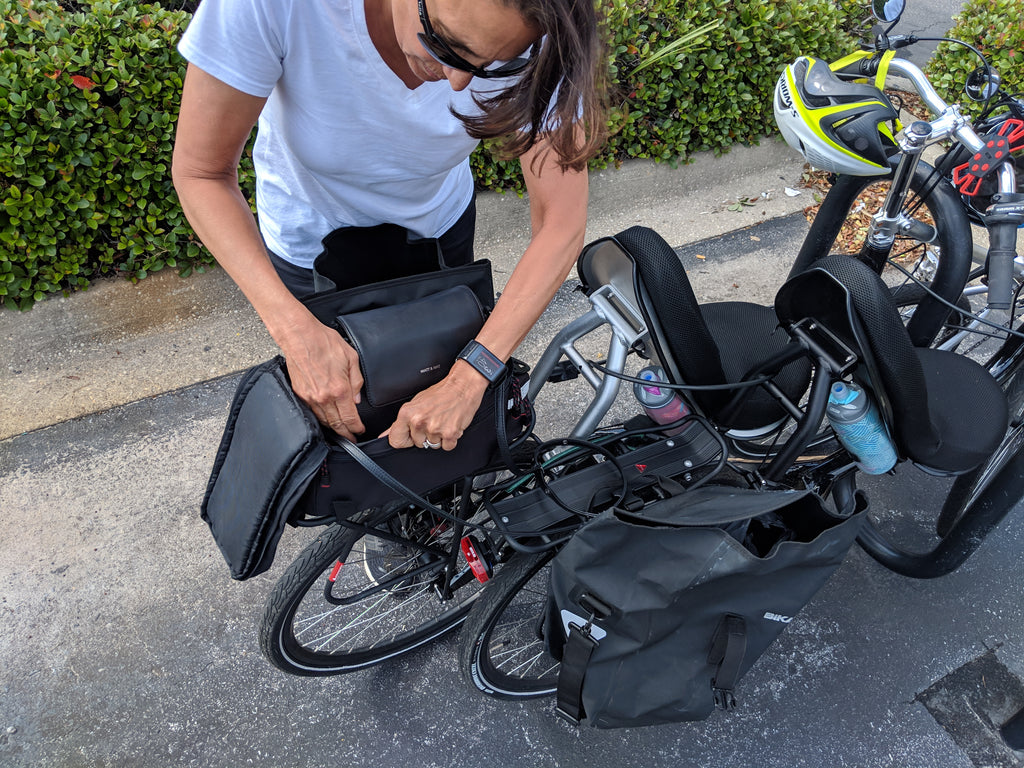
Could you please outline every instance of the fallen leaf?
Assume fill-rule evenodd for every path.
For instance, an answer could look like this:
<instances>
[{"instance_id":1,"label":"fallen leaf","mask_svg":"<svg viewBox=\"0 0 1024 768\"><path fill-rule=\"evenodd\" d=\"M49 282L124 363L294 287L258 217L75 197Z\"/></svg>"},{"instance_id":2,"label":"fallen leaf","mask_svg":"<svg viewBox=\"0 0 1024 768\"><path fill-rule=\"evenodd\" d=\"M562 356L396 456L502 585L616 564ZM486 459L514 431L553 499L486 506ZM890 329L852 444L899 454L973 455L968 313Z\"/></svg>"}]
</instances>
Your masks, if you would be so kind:
<instances>
[{"instance_id":1,"label":"fallen leaf","mask_svg":"<svg viewBox=\"0 0 1024 768\"><path fill-rule=\"evenodd\" d=\"M761 240L760 237L752 235L751 234L750 238L752 241L756 241L758 242Z\"/></svg>"},{"instance_id":2,"label":"fallen leaf","mask_svg":"<svg viewBox=\"0 0 1024 768\"><path fill-rule=\"evenodd\" d=\"M705 255L701 254L695 254L695 258L700 260L704 260L706 259Z\"/></svg>"}]
</instances>

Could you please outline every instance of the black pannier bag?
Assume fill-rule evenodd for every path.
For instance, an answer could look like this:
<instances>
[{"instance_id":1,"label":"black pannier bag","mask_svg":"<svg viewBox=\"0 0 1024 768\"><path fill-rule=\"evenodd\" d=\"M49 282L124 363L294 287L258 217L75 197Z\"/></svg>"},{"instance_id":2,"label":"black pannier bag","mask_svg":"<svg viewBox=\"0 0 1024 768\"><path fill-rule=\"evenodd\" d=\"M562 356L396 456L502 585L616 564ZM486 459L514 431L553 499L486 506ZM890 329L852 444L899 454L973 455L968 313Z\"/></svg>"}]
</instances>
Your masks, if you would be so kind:
<instances>
[{"instance_id":1,"label":"black pannier bag","mask_svg":"<svg viewBox=\"0 0 1024 768\"><path fill-rule=\"evenodd\" d=\"M758 491L709 485L648 504L636 513L609 509L582 527L552 561L549 608L544 631L552 655L561 660L558 685L558 713L573 722L603 728L640 726L706 719L714 709L735 707L735 684L839 566L854 541L863 518L863 509L845 518L834 515L811 491Z\"/></svg>"},{"instance_id":2,"label":"black pannier bag","mask_svg":"<svg viewBox=\"0 0 1024 768\"><path fill-rule=\"evenodd\" d=\"M310 410L292 391L282 356L247 371L237 390L201 507L201 518L206 521L234 579L242 581L269 570L285 525L311 517L322 523L401 498L402 494L361 465L335 434L326 434ZM511 373L489 387L475 416L453 450L393 449L386 438L369 439L357 445L365 457L415 493L427 495L495 462L508 461L508 445L530 427L518 389L527 377L521 363L510 361Z\"/></svg>"},{"instance_id":3,"label":"black pannier bag","mask_svg":"<svg viewBox=\"0 0 1024 768\"><path fill-rule=\"evenodd\" d=\"M287 378L283 358L279 356L249 370L243 375L235 394L201 508L201 517L208 524L234 579L243 580L264 572L271 566L282 531L297 502L327 457L328 449L319 425L311 410L294 393Z\"/></svg>"}]
</instances>

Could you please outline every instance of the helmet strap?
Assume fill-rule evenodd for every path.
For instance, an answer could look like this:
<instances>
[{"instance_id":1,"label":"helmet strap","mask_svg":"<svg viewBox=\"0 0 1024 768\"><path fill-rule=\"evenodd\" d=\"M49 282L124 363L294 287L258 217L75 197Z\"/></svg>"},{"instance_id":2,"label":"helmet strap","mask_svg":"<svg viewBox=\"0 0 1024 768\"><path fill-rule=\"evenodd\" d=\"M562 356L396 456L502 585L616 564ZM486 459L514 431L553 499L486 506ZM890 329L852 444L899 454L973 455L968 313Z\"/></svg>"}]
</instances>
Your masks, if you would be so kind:
<instances>
[{"instance_id":1,"label":"helmet strap","mask_svg":"<svg viewBox=\"0 0 1024 768\"><path fill-rule=\"evenodd\" d=\"M843 57L829 65L830 69L834 72L841 72L845 69L875 55L875 51L860 50ZM875 87L884 92L885 85L890 64L895 54L895 50L885 50L879 58L878 67L874 80ZM896 133L902 130L902 124L898 117L895 122ZM859 82L865 82L866 78L861 78Z\"/></svg>"}]
</instances>

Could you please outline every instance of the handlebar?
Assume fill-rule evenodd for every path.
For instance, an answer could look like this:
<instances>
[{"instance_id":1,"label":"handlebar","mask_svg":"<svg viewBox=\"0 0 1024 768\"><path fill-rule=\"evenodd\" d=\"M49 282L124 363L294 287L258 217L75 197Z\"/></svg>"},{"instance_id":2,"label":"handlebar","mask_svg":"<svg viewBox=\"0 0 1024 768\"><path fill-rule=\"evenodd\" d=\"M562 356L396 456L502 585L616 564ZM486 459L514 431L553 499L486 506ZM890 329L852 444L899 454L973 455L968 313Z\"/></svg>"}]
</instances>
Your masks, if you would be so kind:
<instances>
[{"instance_id":1,"label":"handlebar","mask_svg":"<svg viewBox=\"0 0 1024 768\"><path fill-rule=\"evenodd\" d=\"M935 143L951 137L975 153L984 148L984 142L974 129L969 119L963 116L958 105L950 105L945 102L932 85L922 70L907 59L891 58L888 65L890 71L907 79L935 118L929 122L931 133L927 143ZM1010 163L1003 163L998 169L998 188L1001 193L1011 194L1017 192L1015 167ZM880 58L870 57L859 61L844 71L861 76L875 76L880 65Z\"/></svg>"}]
</instances>

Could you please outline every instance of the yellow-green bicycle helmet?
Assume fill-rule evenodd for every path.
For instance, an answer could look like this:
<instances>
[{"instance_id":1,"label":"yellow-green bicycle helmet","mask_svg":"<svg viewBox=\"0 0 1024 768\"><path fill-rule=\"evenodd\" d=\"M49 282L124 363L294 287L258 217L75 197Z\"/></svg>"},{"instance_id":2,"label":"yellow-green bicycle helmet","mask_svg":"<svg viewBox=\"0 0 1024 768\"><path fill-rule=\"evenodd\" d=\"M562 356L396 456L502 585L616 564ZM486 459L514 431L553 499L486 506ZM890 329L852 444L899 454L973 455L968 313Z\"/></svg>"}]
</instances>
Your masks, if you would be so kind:
<instances>
[{"instance_id":1,"label":"yellow-green bicycle helmet","mask_svg":"<svg viewBox=\"0 0 1024 768\"><path fill-rule=\"evenodd\" d=\"M775 119L786 142L802 154L812 166L829 172L862 176L888 175L891 169L887 159L896 145L888 123L897 120L897 112L883 92L873 84L844 81L836 76L825 61L802 55L784 70L777 81L773 103Z\"/></svg>"}]
</instances>

